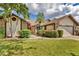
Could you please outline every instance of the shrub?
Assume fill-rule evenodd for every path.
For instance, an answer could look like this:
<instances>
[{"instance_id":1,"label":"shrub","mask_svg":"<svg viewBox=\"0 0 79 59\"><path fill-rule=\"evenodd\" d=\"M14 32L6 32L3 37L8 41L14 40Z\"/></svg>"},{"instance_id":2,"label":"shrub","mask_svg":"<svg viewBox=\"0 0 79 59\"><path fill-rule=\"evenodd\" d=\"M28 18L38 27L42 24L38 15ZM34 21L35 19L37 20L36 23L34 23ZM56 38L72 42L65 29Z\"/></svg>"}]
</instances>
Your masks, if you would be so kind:
<instances>
[{"instance_id":1,"label":"shrub","mask_svg":"<svg viewBox=\"0 0 79 59\"><path fill-rule=\"evenodd\" d=\"M43 36L44 32L43 28L42 30L38 30L37 33L37 35L42 36Z\"/></svg>"},{"instance_id":2,"label":"shrub","mask_svg":"<svg viewBox=\"0 0 79 59\"><path fill-rule=\"evenodd\" d=\"M54 39L55 37L56 39L59 35L57 31L52 31Z\"/></svg>"},{"instance_id":3,"label":"shrub","mask_svg":"<svg viewBox=\"0 0 79 59\"><path fill-rule=\"evenodd\" d=\"M59 37L63 37L63 30L58 30Z\"/></svg>"},{"instance_id":4,"label":"shrub","mask_svg":"<svg viewBox=\"0 0 79 59\"><path fill-rule=\"evenodd\" d=\"M6 31L2 28L0 28L0 38L4 38L5 32Z\"/></svg>"},{"instance_id":5,"label":"shrub","mask_svg":"<svg viewBox=\"0 0 79 59\"><path fill-rule=\"evenodd\" d=\"M50 31L46 31L42 29L43 30L39 30L37 31L37 35L47 37L53 38L62 37L63 35L63 30L56 30Z\"/></svg>"},{"instance_id":6,"label":"shrub","mask_svg":"<svg viewBox=\"0 0 79 59\"><path fill-rule=\"evenodd\" d=\"M45 37L55 38L58 37L58 32L54 30L55 31L45 31L44 34Z\"/></svg>"},{"instance_id":7,"label":"shrub","mask_svg":"<svg viewBox=\"0 0 79 59\"><path fill-rule=\"evenodd\" d=\"M19 31L21 39L22 38L29 38L31 33L31 31L27 29L26 29Z\"/></svg>"}]
</instances>

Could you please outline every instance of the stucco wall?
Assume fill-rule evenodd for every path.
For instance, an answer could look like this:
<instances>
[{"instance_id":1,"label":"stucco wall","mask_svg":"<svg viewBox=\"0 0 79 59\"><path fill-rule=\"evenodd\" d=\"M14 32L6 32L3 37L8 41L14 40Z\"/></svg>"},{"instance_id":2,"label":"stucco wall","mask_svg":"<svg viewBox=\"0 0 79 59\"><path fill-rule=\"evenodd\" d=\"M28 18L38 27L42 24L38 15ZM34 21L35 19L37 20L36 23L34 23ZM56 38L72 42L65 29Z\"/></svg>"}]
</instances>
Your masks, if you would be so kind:
<instances>
[{"instance_id":1,"label":"stucco wall","mask_svg":"<svg viewBox=\"0 0 79 59\"><path fill-rule=\"evenodd\" d=\"M20 19L17 17L15 17L17 19L15 21L11 20L13 19L11 18L15 16L13 16L9 18L6 24L6 36L9 37L12 35L12 37L14 37L19 36L18 31L20 31L20 26L21 28L20 23Z\"/></svg>"},{"instance_id":2,"label":"stucco wall","mask_svg":"<svg viewBox=\"0 0 79 59\"><path fill-rule=\"evenodd\" d=\"M73 34L73 31L75 33L73 30L73 26L77 25L73 22L75 21L71 21L73 20L67 16L64 17L64 19L63 17L59 23L59 25L67 25L69 26L59 26L58 29L60 29L60 27L62 28L64 32L64 36L68 36L69 34L69 36ZM75 29L75 28L74 27L74 29Z\"/></svg>"},{"instance_id":3,"label":"stucco wall","mask_svg":"<svg viewBox=\"0 0 79 59\"><path fill-rule=\"evenodd\" d=\"M22 21L22 29L27 29L27 26L26 22Z\"/></svg>"},{"instance_id":4,"label":"stucco wall","mask_svg":"<svg viewBox=\"0 0 79 59\"><path fill-rule=\"evenodd\" d=\"M0 28L5 28L5 24L4 19L0 19Z\"/></svg>"},{"instance_id":5,"label":"stucco wall","mask_svg":"<svg viewBox=\"0 0 79 59\"><path fill-rule=\"evenodd\" d=\"M50 31L53 30L54 30L54 25L48 25L47 27L46 25L46 30Z\"/></svg>"},{"instance_id":6,"label":"stucco wall","mask_svg":"<svg viewBox=\"0 0 79 59\"><path fill-rule=\"evenodd\" d=\"M63 17L65 18L62 18L59 24L60 25L73 25L73 21L67 16Z\"/></svg>"}]
</instances>

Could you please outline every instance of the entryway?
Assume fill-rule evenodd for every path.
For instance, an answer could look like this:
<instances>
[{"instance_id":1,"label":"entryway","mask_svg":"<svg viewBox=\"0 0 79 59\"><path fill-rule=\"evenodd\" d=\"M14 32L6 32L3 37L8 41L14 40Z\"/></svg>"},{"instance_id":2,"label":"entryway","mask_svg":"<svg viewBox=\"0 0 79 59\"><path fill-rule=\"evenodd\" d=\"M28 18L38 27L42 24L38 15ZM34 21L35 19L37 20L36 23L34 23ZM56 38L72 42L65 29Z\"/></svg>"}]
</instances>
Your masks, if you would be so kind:
<instances>
[{"instance_id":1,"label":"entryway","mask_svg":"<svg viewBox=\"0 0 79 59\"><path fill-rule=\"evenodd\" d=\"M20 31L21 27L20 29L20 20L15 17L12 17L11 19L6 22L6 37L15 38L13 37L18 37L19 36L18 31Z\"/></svg>"}]
</instances>

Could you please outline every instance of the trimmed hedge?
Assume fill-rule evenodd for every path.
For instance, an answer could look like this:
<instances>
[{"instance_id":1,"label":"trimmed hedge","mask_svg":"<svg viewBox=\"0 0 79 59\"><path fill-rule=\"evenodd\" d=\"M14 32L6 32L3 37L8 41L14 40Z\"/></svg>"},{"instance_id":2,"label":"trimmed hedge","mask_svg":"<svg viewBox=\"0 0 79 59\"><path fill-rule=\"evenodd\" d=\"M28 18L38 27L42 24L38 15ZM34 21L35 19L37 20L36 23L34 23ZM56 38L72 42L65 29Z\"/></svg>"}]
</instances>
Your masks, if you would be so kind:
<instances>
[{"instance_id":1,"label":"trimmed hedge","mask_svg":"<svg viewBox=\"0 0 79 59\"><path fill-rule=\"evenodd\" d=\"M57 31L45 31L44 34L45 37L53 38L57 38L59 36Z\"/></svg>"},{"instance_id":2,"label":"trimmed hedge","mask_svg":"<svg viewBox=\"0 0 79 59\"><path fill-rule=\"evenodd\" d=\"M63 30L57 30L59 35L59 37L63 37Z\"/></svg>"},{"instance_id":3,"label":"trimmed hedge","mask_svg":"<svg viewBox=\"0 0 79 59\"><path fill-rule=\"evenodd\" d=\"M37 35L42 36L43 36L44 32L44 30L38 30L37 33Z\"/></svg>"},{"instance_id":4,"label":"trimmed hedge","mask_svg":"<svg viewBox=\"0 0 79 59\"><path fill-rule=\"evenodd\" d=\"M53 38L62 37L63 35L63 30L55 30L51 31L39 30L38 32L37 30L37 35L45 37Z\"/></svg>"},{"instance_id":5,"label":"trimmed hedge","mask_svg":"<svg viewBox=\"0 0 79 59\"><path fill-rule=\"evenodd\" d=\"M21 38L29 38L31 33L31 31L27 29L26 29L19 31L20 37Z\"/></svg>"}]
</instances>

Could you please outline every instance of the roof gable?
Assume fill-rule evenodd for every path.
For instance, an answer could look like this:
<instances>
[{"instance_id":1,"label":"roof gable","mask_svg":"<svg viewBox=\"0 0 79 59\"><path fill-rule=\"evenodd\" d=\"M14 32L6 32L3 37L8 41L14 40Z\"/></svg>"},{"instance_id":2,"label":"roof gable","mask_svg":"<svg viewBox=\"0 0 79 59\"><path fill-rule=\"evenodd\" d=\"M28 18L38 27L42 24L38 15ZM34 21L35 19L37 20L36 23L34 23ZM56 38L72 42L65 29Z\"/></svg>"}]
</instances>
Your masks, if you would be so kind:
<instances>
[{"instance_id":1,"label":"roof gable","mask_svg":"<svg viewBox=\"0 0 79 59\"><path fill-rule=\"evenodd\" d=\"M54 23L55 23L62 20L63 18L68 17L77 25L79 25L79 24L71 14L67 15L66 15L59 17L57 17L53 19L49 22L44 23L43 25L48 25Z\"/></svg>"},{"instance_id":2,"label":"roof gable","mask_svg":"<svg viewBox=\"0 0 79 59\"><path fill-rule=\"evenodd\" d=\"M18 16L20 19L24 19L23 15L21 13L17 13L14 9L12 12L12 15Z\"/></svg>"},{"instance_id":3,"label":"roof gable","mask_svg":"<svg viewBox=\"0 0 79 59\"><path fill-rule=\"evenodd\" d=\"M62 21L60 20L66 17L68 17L77 25L79 25L79 24L71 14L68 15L66 15L59 18L54 18L56 19L52 20L52 22L55 21L55 22L58 21Z\"/></svg>"},{"instance_id":4,"label":"roof gable","mask_svg":"<svg viewBox=\"0 0 79 59\"><path fill-rule=\"evenodd\" d=\"M12 10L11 15L14 15L20 18L20 19L24 19L24 16L20 13L18 13L14 10ZM4 15L4 10L0 8L0 15L2 18L3 13Z\"/></svg>"}]
</instances>

